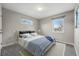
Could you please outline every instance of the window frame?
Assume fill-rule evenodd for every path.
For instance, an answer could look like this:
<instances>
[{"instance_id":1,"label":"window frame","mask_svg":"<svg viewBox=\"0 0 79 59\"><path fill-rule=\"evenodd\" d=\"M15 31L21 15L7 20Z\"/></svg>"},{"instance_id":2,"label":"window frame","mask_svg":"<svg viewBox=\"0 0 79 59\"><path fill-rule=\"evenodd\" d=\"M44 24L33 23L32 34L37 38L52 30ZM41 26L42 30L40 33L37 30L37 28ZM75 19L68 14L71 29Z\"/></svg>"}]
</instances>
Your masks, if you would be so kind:
<instances>
[{"instance_id":1,"label":"window frame","mask_svg":"<svg viewBox=\"0 0 79 59\"><path fill-rule=\"evenodd\" d=\"M62 16L62 17L52 18L51 23L53 27L52 28L52 32L55 33L64 33L64 24L65 18L64 20L65 16ZM63 31L55 31L54 28L53 20L60 19L62 19L63 18Z\"/></svg>"},{"instance_id":2,"label":"window frame","mask_svg":"<svg viewBox=\"0 0 79 59\"><path fill-rule=\"evenodd\" d=\"M75 14L75 27L78 28L79 28L78 20L79 10L79 5L76 9Z\"/></svg>"},{"instance_id":3,"label":"window frame","mask_svg":"<svg viewBox=\"0 0 79 59\"><path fill-rule=\"evenodd\" d=\"M33 20L29 19L22 18L21 20L21 24L33 26Z\"/></svg>"}]
</instances>

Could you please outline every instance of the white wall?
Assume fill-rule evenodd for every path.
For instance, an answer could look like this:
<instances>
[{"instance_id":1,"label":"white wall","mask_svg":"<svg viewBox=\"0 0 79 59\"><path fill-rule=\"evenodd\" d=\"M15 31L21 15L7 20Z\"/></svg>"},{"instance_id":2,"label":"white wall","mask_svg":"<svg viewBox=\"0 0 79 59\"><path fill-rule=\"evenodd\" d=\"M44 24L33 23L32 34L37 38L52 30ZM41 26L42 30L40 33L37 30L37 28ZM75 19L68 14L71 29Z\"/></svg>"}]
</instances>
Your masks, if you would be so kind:
<instances>
[{"instance_id":1,"label":"white wall","mask_svg":"<svg viewBox=\"0 0 79 59\"><path fill-rule=\"evenodd\" d=\"M2 30L1 32L2 28L2 12L1 8L2 10L1 5L0 3L0 56L1 54L1 48L2 36Z\"/></svg>"},{"instance_id":2,"label":"white wall","mask_svg":"<svg viewBox=\"0 0 79 59\"><path fill-rule=\"evenodd\" d=\"M38 27L37 29L37 23L38 25L37 21L38 22L35 18L27 16L28 15L24 15L10 10L3 8L2 11L3 15L3 19L2 24L3 22L2 26L3 24L3 35L2 44L3 46L6 45L13 43L15 43L17 39L17 31L22 30L33 30L37 31ZM25 25L21 24L20 21L20 20L24 18L27 19L31 19L34 23L34 25L33 26Z\"/></svg>"},{"instance_id":3,"label":"white wall","mask_svg":"<svg viewBox=\"0 0 79 59\"><path fill-rule=\"evenodd\" d=\"M64 43L73 44L74 42L74 11L71 11L63 13L57 15L46 18L40 20L40 24L41 28L40 26L41 32L42 34L47 35L53 35L57 41L63 42ZM53 27L51 21L52 18L62 17L60 16L65 16L64 19L64 33L53 33Z\"/></svg>"},{"instance_id":4,"label":"white wall","mask_svg":"<svg viewBox=\"0 0 79 59\"><path fill-rule=\"evenodd\" d=\"M75 41L74 39L75 45L75 49L78 56L79 56L79 28L75 28L74 32L75 34L74 33L75 38L74 36ZM76 4L75 11L75 13L78 6L79 8L79 4ZM76 20L76 18L73 19ZM75 15L74 14L74 16L75 16ZM75 24L76 24L76 23L75 22Z\"/></svg>"}]
</instances>

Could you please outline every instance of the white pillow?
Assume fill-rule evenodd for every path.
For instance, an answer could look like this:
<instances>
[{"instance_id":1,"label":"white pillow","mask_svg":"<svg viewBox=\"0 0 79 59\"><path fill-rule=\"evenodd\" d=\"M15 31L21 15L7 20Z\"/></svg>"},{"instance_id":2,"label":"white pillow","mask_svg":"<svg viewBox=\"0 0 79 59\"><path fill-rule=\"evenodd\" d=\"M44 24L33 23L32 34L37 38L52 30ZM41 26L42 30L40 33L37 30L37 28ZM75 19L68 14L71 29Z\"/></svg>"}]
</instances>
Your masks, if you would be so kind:
<instances>
[{"instance_id":1,"label":"white pillow","mask_svg":"<svg viewBox=\"0 0 79 59\"><path fill-rule=\"evenodd\" d=\"M37 36L39 34L35 33L31 33L32 36Z\"/></svg>"},{"instance_id":2,"label":"white pillow","mask_svg":"<svg viewBox=\"0 0 79 59\"><path fill-rule=\"evenodd\" d=\"M31 36L28 32L27 34L21 34L20 36L23 38L28 38L32 37L32 34Z\"/></svg>"}]
</instances>

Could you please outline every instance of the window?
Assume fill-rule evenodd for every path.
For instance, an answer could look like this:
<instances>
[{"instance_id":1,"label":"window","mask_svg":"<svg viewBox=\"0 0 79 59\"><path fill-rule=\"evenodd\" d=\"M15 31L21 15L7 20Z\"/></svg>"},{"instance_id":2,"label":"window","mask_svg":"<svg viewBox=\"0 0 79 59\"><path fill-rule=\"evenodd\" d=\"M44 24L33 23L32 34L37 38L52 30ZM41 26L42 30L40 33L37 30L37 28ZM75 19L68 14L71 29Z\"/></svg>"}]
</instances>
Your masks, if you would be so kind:
<instances>
[{"instance_id":1,"label":"window","mask_svg":"<svg viewBox=\"0 0 79 59\"><path fill-rule=\"evenodd\" d=\"M79 28L79 6L76 11L76 28Z\"/></svg>"},{"instance_id":2,"label":"window","mask_svg":"<svg viewBox=\"0 0 79 59\"><path fill-rule=\"evenodd\" d=\"M64 18L56 18L58 19L54 19L52 20L53 32L57 32L62 33L64 32Z\"/></svg>"},{"instance_id":3,"label":"window","mask_svg":"<svg viewBox=\"0 0 79 59\"><path fill-rule=\"evenodd\" d=\"M21 24L32 25L33 25L33 21L28 19L21 19Z\"/></svg>"}]
</instances>

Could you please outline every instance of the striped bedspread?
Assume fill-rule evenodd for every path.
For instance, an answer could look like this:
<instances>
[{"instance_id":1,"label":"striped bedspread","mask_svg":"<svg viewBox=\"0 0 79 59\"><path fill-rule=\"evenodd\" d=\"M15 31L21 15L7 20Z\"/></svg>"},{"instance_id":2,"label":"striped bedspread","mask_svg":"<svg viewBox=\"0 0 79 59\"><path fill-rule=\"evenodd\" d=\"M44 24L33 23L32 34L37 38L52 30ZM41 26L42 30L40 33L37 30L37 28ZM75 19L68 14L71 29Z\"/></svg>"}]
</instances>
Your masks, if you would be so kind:
<instances>
[{"instance_id":1,"label":"striped bedspread","mask_svg":"<svg viewBox=\"0 0 79 59\"><path fill-rule=\"evenodd\" d=\"M27 47L26 48L29 52L36 56L40 56L44 55L44 51L49 45L55 41L55 39L48 36L44 36L46 37L41 37L37 39L30 41Z\"/></svg>"}]
</instances>

